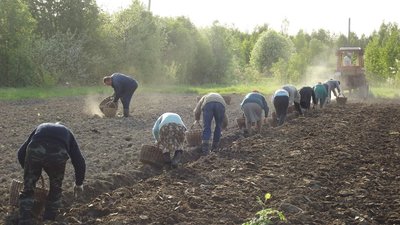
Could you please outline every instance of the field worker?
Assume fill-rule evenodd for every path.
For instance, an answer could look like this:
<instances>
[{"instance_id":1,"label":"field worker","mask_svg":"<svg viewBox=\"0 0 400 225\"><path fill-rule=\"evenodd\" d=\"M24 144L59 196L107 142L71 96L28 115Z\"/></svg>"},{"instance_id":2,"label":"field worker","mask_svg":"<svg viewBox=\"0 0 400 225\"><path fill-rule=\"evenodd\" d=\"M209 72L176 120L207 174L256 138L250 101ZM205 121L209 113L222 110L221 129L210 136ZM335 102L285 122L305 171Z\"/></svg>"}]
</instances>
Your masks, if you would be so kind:
<instances>
[{"instance_id":1,"label":"field worker","mask_svg":"<svg viewBox=\"0 0 400 225\"><path fill-rule=\"evenodd\" d=\"M224 98L220 94L216 93L210 93L203 96L198 102L194 110L195 124L199 123L200 117L203 111L203 123L202 144L202 148L201 150L203 155L207 155L209 152L209 142L211 138L211 128L212 120L215 119L215 127L213 135L212 150L218 148L221 136L222 129L224 129L227 127L228 123L227 117L225 112L226 104Z\"/></svg>"},{"instance_id":2,"label":"field worker","mask_svg":"<svg viewBox=\"0 0 400 225\"><path fill-rule=\"evenodd\" d=\"M114 89L114 98L113 102L117 103L120 98L123 106L123 116L125 117L129 117L129 107L131 99L138 86L138 82L134 79L129 76L119 73L115 73L110 76L103 77L103 81L105 85L110 86Z\"/></svg>"},{"instance_id":3,"label":"field worker","mask_svg":"<svg viewBox=\"0 0 400 225\"><path fill-rule=\"evenodd\" d=\"M24 170L24 187L19 199L19 225L32 224L32 216L31 212L34 205L34 190L36 183L40 177L43 169L47 174L49 178L49 190L46 202L43 216L43 220L55 220L61 206L62 186L67 160L70 158L75 171L74 197L81 197L83 190L83 184L86 168L85 160L82 155L78 145L72 132L66 127L59 123L42 123L33 130L29 137L20 148L18 152L18 159L20 164Z\"/></svg>"},{"instance_id":4,"label":"field worker","mask_svg":"<svg viewBox=\"0 0 400 225\"><path fill-rule=\"evenodd\" d=\"M251 137L252 133L252 123L256 123L257 132L260 133L262 124L262 119L266 120L267 116L268 116L269 108L266 101L264 96L256 90L255 90L246 95L241 103L241 108L244 113L246 121L246 127L245 132L249 134Z\"/></svg>"},{"instance_id":5,"label":"field worker","mask_svg":"<svg viewBox=\"0 0 400 225\"><path fill-rule=\"evenodd\" d=\"M328 96L327 99L329 103L331 99L331 92L333 92L334 96L337 97L341 94L340 81L332 79L329 80L325 82L325 83L327 87L327 92ZM339 92L337 93L336 94L336 89Z\"/></svg>"},{"instance_id":6,"label":"field worker","mask_svg":"<svg viewBox=\"0 0 400 225\"><path fill-rule=\"evenodd\" d=\"M308 86L303 86L299 91L301 99L300 100L300 104L301 108L302 108L308 111L309 109L310 111L311 101L312 100L314 107L316 103L316 98L315 93L313 88Z\"/></svg>"},{"instance_id":7,"label":"field worker","mask_svg":"<svg viewBox=\"0 0 400 225\"><path fill-rule=\"evenodd\" d=\"M300 105L300 103L301 97L299 92L295 86L291 85L287 84L289 85L286 85L282 86L282 89L286 90L289 94L289 105L294 105L296 110L298 111L299 115L303 115Z\"/></svg>"},{"instance_id":8,"label":"field worker","mask_svg":"<svg viewBox=\"0 0 400 225\"><path fill-rule=\"evenodd\" d=\"M158 144L163 146L163 153L164 161L167 166L171 166L176 169L181 159L183 153L183 149L185 138L185 132L187 129L183 122L181 118L178 114L168 112L161 115L156 121L153 127L152 132L155 139ZM173 152L174 154L172 161L170 155L170 154Z\"/></svg>"},{"instance_id":9,"label":"field worker","mask_svg":"<svg viewBox=\"0 0 400 225\"><path fill-rule=\"evenodd\" d=\"M277 90L276 90L272 98L273 105L274 105L277 118L278 122L278 126L281 126L284 122L286 118L288 106L289 106L289 93L284 89L279 89Z\"/></svg>"},{"instance_id":10,"label":"field worker","mask_svg":"<svg viewBox=\"0 0 400 225\"><path fill-rule=\"evenodd\" d=\"M346 54L343 59L343 65L346 66L351 66L352 62L351 63L351 58Z\"/></svg>"},{"instance_id":11,"label":"field worker","mask_svg":"<svg viewBox=\"0 0 400 225\"><path fill-rule=\"evenodd\" d=\"M327 92L327 90L324 85L320 82L318 82L317 85L315 85L314 89L316 101L316 104L317 106L319 102L320 108L323 108L323 106L325 102L328 95Z\"/></svg>"}]
</instances>

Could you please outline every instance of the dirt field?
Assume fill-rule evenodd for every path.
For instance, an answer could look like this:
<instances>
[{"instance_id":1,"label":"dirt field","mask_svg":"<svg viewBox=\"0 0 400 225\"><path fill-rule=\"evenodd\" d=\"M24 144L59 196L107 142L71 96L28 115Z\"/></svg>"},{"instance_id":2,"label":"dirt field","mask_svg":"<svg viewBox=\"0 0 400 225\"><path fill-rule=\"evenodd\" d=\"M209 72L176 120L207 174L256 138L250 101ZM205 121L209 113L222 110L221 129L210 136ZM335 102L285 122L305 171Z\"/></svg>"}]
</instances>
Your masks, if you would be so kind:
<instances>
[{"instance_id":1,"label":"dirt field","mask_svg":"<svg viewBox=\"0 0 400 225\"><path fill-rule=\"evenodd\" d=\"M76 201L72 199L73 169L69 161L64 183L64 206L56 224L240 224L250 219L262 208L256 202L257 197L263 197L266 192L273 194L266 206L282 211L287 219L286 224L400 224L400 100L359 103L351 101L345 107L333 104L323 110L315 110L304 117L295 118L279 128L265 127L260 134L244 139L233 120L241 114L239 105L243 95L232 95L232 103L227 110L230 121L229 129L223 133L222 147L208 156L186 163L177 169L168 171L161 171L142 164L137 160L141 145L152 143L151 127L160 114L168 111L180 114L188 127L193 121L192 111L195 105L196 95L154 94L139 94L134 97L131 108L132 118L103 118L93 115L97 104L104 96L61 98L49 100L0 101L0 149L2 154L0 165L0 206L1 224L15 224L15 214L9 205L9 189L12 179L22 179L22 170L16 160L16 151L36 125L43 122L61 121L73 130L88 164L85 184L86 197Z\"/></svg>"}]
</instances>

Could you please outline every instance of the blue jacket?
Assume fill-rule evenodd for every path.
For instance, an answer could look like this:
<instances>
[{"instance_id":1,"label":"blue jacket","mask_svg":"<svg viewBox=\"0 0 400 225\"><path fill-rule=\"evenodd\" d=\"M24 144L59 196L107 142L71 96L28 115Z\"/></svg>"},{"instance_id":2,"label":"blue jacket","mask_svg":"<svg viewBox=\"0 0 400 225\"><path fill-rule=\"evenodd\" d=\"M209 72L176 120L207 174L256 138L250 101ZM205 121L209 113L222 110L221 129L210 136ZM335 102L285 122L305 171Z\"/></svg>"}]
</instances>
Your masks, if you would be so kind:
<instances>
[{"instance_id":1,"label":"blue jacket","mask_svg":"<svg viewBox=\"0 0 400 225\"><path fill-rule=\"evenodd\" d=\"M262 94L255 92L251 92L246 95L241 104L242 109L243 107L243 105L247 103L257 103L265 112L265 117L267 117L268 116L269 108L266 101L264 96Z\"/></svg>"},{"instance_id":2,"label":"blue jacket","mask_svg":"<svg viewBox=\"0 0 400 225\"><path fill-rule=\"evenodd\" d=\"M22 145L19 149L17 154L20 165L24 168L27 147L30 143L41 142L50 142L61 145L66 149L75 170L75 181L76 185L82 185L85 176L86 168L85 160L82 155L78 145L76 141L72 132L66 127L60 124L50 123L43 123L36 127L33 131L28 138Z\"/></svg>"},{"instance_id":3,"label":"blue jacket","mask_svg":"<svg viewBox=\"0 0 400 225\"><path fill-rule=\"evenodd\" d=\"M114 98L114 102L116 102L122 97L128 94L131 96L138 86L138 82L134 79L126 75L119 73L115 73L111 75L112 82L112 86L114 90L115 94Z\"/></svg>"}]
</instances>

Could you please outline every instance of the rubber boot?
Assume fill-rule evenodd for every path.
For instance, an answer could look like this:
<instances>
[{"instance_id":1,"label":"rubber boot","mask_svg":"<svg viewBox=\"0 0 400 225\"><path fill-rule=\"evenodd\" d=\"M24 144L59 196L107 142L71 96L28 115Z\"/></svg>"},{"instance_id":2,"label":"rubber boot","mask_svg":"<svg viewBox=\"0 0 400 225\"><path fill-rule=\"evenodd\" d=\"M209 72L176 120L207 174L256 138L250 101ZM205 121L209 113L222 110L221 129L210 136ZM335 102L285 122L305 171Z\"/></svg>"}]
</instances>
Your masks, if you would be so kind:
<instances>
[{"instance_id":1,"label":"rubber boot","mask_svg":"<svg viewBox=\"0 0 400 225\"><path fill-rule=\"evenodd\" d=\"M129 109L123 109L123 116L125 117L129 117Z\"/></svg>"},{"instance_id":2,"label":"rubber boot","mask_svg":"<svg viewBox=\"0 0 400 225\"><path fill-rule=\"evenodd\" d=\"M219 142L213 142L212 145L212 151L215 151L219 146Z\"/></svg>"},{"instance_id":3,"label":"rubber boot","mask_svg":"<svg viewBox=\"0 0 400 225\"><path fill-rule=\"evenodd\" d=\"M205 156L209 154L209 142L207 141L203 141L201 147L201 153L204 157Z\"/></svg>"},{"instance_id":4,"label":"rubber boot","mask_svg":"<svg viewBox=\"0 0 400 225\"><path fill-rule=\"evenodd\" d=\"M171 164L172 168L177 168L179 163L181 160L183 154L183 150L176 150L173 157Z\"/></svg>"},{"instance_id":5,"label":"rubber boot","mask_svg":"<svg viewBox=\"0 0 400 225\"><path fill-rule=\"evenodd\" d=\"M30 212L26 213L20 213L20 215L18 219L18 225L34 225L36 224L34 219Z\"/></svg>"},{"instance_id":6,"label":"rubber boot","mask_svg":"<svg viewBox=\"0 0 400 225\"><path fill-rule=\"evenodd\" d=\"M58 213L47 211L45 211L43 215L43 220L46 221L46 220L55 221L57 214Z\"/></svg>"},{"instance_id":7,"label":"rubber boot","mask_svg":"<svg viewBox=\"0 0 400 225\"><path fill-rule=\"evenodd\" d=\"M278 119L278 126L280 126L284 124L286 117L287 116L281 115Z\"/></svg>"},{"instance_id":8,"label":"rubber boot","mask_svg":"<svg viewBox=\"0 0 400 225\"><path fill-rule=\"evenodd\" d=\"M165 164L167 165L171 164L170 152L169 154L169 152L165 152L164 154L163 152L163 159Z\"/></svg>"}]
</instances>

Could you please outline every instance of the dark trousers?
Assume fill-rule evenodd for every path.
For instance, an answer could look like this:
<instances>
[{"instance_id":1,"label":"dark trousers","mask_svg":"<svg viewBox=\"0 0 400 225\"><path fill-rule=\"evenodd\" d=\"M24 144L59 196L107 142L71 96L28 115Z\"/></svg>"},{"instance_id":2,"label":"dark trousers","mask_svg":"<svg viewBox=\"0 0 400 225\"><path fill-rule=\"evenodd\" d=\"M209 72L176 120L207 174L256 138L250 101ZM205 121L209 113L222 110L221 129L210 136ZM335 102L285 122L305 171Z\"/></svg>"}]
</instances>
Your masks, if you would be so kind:
<instances>
[{"instance_id":1,"label":"dark trousers","mask_svg":"<svg viewBox=\"0 0 400 225\"><path fill-rule=\"evenodd\" d=\"M225 108L224 105L218 102L208 102L203 108L203 129L202 140L208 141L211 137L211 128L212 120L215 119L215 127L213 135L213 142L219 142L221 137L222 125L225 112Z\"/></svg>"},{"instance_id":2,"label":"dark trousers","mask_svg":"<svg viewBox=\"0 0 400 225\"><path fill-rule=\"evenodd\" d=\"M19 198L20 212L19 224L32 224L32 210L34 206L34 189L38 180L42 174L42 169L48 174L50 183L49 186L49 192L46 200L45 209L45 214L57 215L56 214L61 205L62 187L62 182L64 178L66 163L69 157L65 148L56 144L42 143L30 143L27 148L26 156L24 166L24 188Z\"/></svg>"},{"instance_id":3,"label":"dark trousers","mask_svg":"<svg viewBox=\"0 0 400 225\"><path fill-rule=\"evenodd\" d=\"M135 86L131 89L125 92L121 98L122 106L123 104L123 109L128 110L129 110L130 100L131 102L132 97L138 86L137 85Z\"/></svg>"},{"instance_id":4,"label":"dark trousers","mask_svg":"<svg viewBox=\"0 0 400 225\"><path fill-rule=\"evenodd\" d=\"M315 103L320 105L320 109L321 107L322 109L325 102L325 98L317 98L316 100L317 102Z\"/></svg>"},{"instance_id":5,"label":"dark trousers","mask_svg":"<svg viewBox=\"0 0 400 225\"><path fill-rule=\"evenodd\" d=\"M277 116L279 126L283 124L286 118L288 106L289 106L289 97L287 96L275 96L273 102Z\"/></svg>"}]
</instances>

